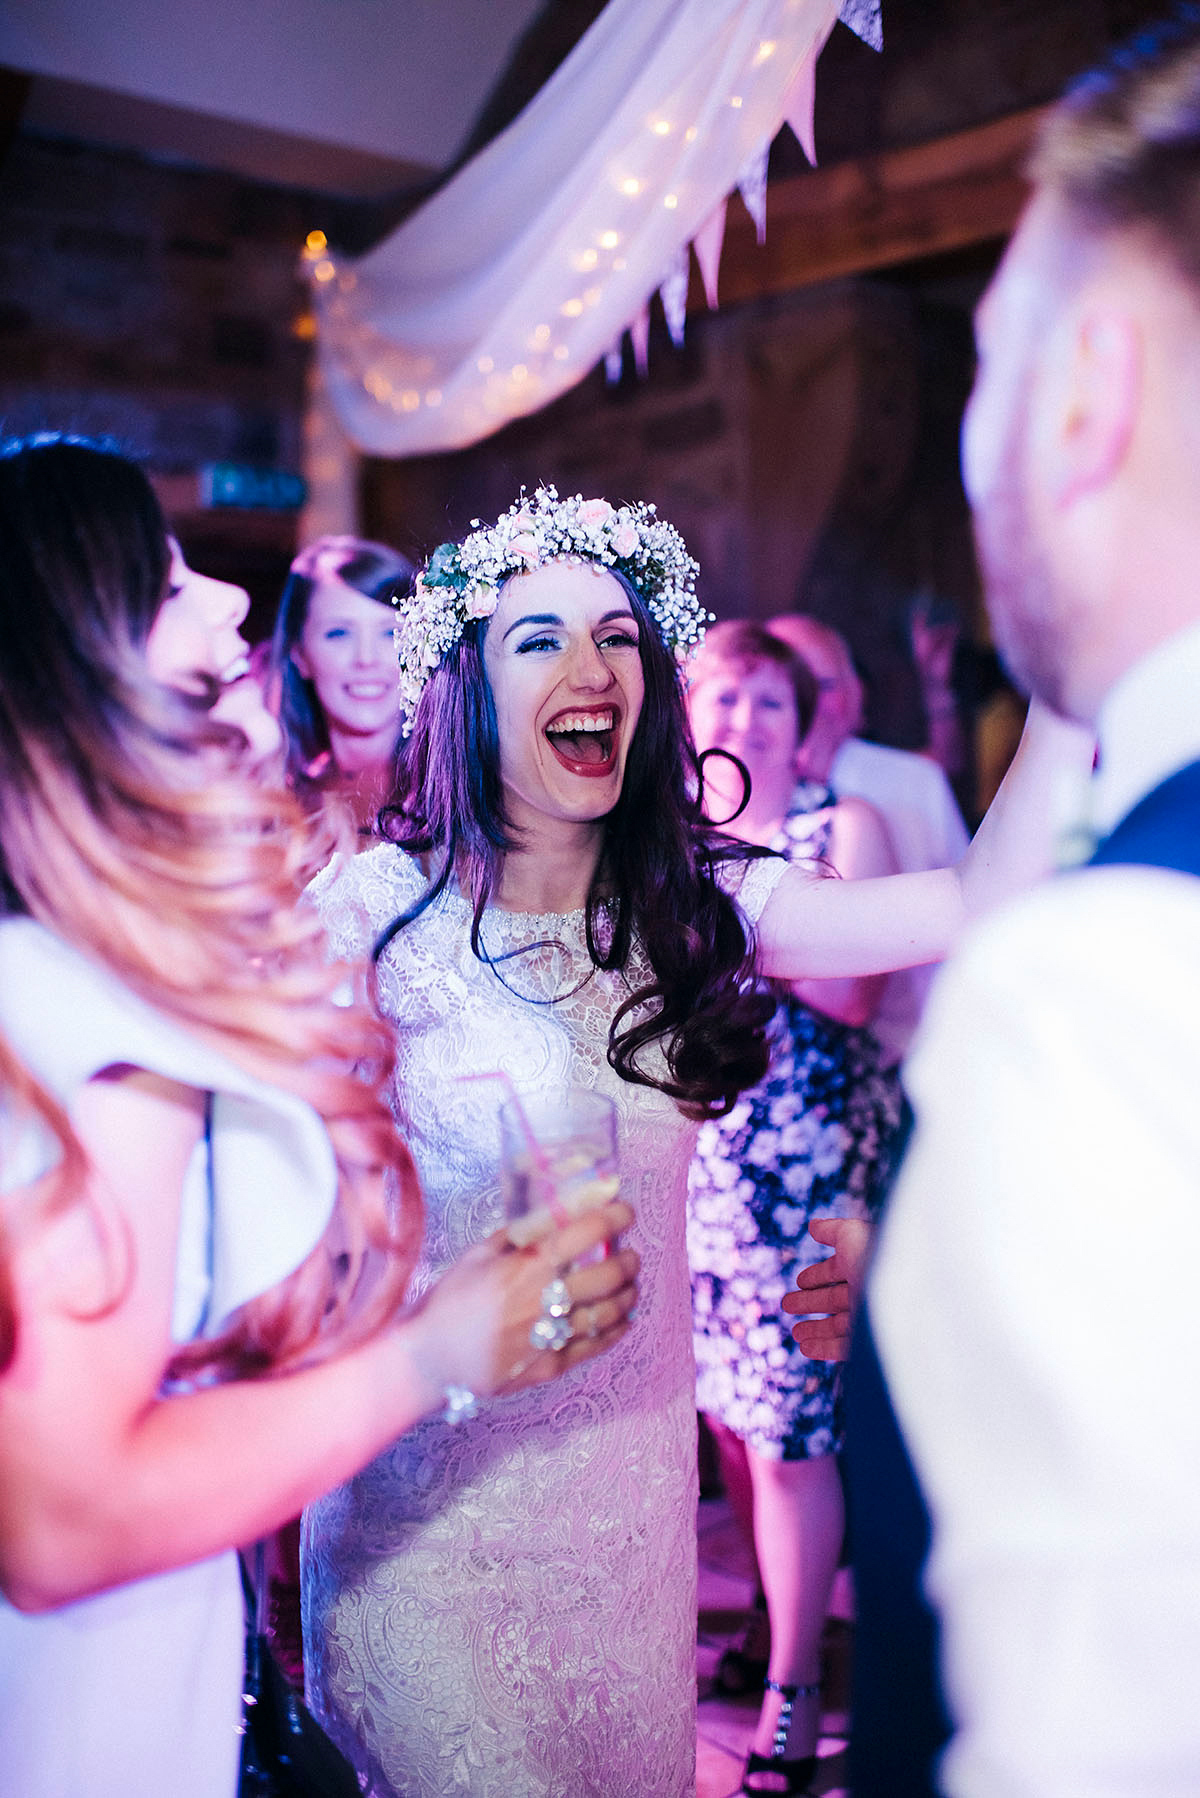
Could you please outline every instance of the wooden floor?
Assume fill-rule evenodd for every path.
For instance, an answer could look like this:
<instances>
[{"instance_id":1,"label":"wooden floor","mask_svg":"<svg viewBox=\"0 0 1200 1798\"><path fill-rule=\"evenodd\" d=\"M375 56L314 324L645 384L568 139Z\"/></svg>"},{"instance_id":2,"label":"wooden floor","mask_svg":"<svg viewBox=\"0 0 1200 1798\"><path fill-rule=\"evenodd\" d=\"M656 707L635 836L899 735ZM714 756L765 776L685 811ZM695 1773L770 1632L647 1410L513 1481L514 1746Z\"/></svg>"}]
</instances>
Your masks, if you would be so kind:
<instances>
[{"instance_id":1,"label":"wooden floor","mask_svg":"<svg viewBox=\"0 0 1200 1798\"><path fill-rule=\"evenodd\" d=\"M736 1699L716 1691L713 1676L722 1650L737 1641L753 1599L753 1583L746 1549L722 1499L701 1500L699 1522L699 1561L697 1798L725 1798L737 1791L742 1765L758 1713L759 1695ZM830 1798L848 1798L845 1763L852 1609L848 1578L842 1573L835 1588L823 1655L823 1734L818 1751L822 1763L813 1790Z\"/></svg>"}]
</instances>

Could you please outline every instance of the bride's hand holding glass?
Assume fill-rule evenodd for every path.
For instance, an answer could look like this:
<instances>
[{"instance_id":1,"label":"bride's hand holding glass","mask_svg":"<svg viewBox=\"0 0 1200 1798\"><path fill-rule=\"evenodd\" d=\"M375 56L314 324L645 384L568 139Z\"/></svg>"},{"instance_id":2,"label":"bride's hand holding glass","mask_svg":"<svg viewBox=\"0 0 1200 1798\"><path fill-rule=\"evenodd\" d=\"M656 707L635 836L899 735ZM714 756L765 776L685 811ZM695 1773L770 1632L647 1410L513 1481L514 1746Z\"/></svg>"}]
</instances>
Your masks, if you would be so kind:
<instances>
[{"instance_id":1,"label":"bride's hand holding glass","mask_svg":"<svg viewBox=\"0 0 1200 1798\"><path fill-rule=\"evenodd\" d=\"M503 1228L469 1250L405 1316L396 1341L434 1397L429 1409L445 1394L479 1398L542 1383L615 1345L627 1331L636 1299L640 1258L634 1249L616 1246L616 1238L633 1223L633 1211L617 1198L539 1236L537 1242L515 1247ZM537 1326L561 1319L561 1347L543 1346ZM579 1263L603 1243L613 1245L606 1259Z\"/></svg>"}]
</instances>

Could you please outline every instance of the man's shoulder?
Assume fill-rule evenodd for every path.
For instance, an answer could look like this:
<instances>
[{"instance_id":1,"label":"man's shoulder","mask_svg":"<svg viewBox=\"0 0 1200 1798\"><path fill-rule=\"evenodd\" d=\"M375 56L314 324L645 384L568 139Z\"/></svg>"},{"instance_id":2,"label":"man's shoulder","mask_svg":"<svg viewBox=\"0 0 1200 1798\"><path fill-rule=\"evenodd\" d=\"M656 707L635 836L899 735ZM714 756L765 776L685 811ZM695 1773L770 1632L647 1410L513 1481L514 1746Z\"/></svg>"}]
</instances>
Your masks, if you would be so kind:
<instances>
[{"instance_id":1,"label":"man's shoulder","mask_svg":"<svg viewBox=\"0 0 1200 1798\"><path fill-rule=\"evenodd\" d=\"M939 989L973 993L977 1002L983 988L1000 1008L1019 1007L1030 994L1048 997L1071 987L1113 999L1154 991L1170 1002L1196 991L1200 977L1200 879L1164 869L1119 864L1111 867L1084 867L1046 881L972 926L947 964Z\"/></svg>"}]
</instances>

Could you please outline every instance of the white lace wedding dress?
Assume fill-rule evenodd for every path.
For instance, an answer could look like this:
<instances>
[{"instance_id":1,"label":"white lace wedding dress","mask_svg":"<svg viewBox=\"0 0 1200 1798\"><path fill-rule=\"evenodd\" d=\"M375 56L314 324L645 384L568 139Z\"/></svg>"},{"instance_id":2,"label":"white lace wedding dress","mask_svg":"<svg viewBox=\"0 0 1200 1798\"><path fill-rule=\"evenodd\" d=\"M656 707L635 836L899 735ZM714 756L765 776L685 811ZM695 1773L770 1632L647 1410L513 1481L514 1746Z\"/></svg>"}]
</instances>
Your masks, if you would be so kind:
<instances>
[{"instance_id":1,"label":"white lace wedding dress","mask_svg":"<svg viewBox=\"0 0 1200 1798\"><path fill-rule=\"evenodd\" d=\"M461 1077L504 1070L521 1091L568 1083L608 1093L618 1106L622 1191L638 1214L632 1238L643 1257L638 1318L617 1348L544 1387L486 1404L472 1423L425 1422L305 1514L303 1535L304 1620L309 1701L381 1798L684 1798L694 1789L695 1429L689 1283L684 1241L686 1178L696 1130L660 1092L622 1082L605 1061L610 1018L646 968L620 975L591 968L581 914L547 917L487 911L482 942L490 958L529 949L490 968L471 952L468 904L452 891L394 939L379 964L381 1008L401 1025L396 1109L421 1173L429 1219L417 1290L502 1220L498 1181L500 1085ZM421 871L402 851L385 844L319 879L313 890L339 954L358 955L424 890ZM765 905L782 863L749 864L739 899L752 918Z\"/></svg>"}]
</instances>

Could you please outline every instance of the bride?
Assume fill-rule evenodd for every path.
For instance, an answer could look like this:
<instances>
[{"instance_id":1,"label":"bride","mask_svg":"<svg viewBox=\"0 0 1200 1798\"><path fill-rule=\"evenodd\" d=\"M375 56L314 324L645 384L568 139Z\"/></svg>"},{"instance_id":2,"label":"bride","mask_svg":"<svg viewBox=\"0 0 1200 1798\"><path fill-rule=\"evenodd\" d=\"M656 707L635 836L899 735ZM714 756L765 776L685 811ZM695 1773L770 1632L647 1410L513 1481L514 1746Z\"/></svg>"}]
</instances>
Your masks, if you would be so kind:
<instances>
[{"instance_id":1,"label":"bride","mask_svg":"<svg viewBox=\"0 0 1200 1798\"><path fill-rule=\"evenodd\" d=\"M618 1108L623 1191L635 1209L643 1269L638 1322L615 1351L547 1388L491 1402L459 1427L428 1420L306 1513L303 1544L309 1695L376 1795L532 1798L685 1798L694 1767L695 1423L684 1219L687 1170L699 1118L719 1114L765 1071L771 1006L757 975L794 979L881 971L942 956L967 913L1039 871L1041 763L1061 753L1050 722L1024 755L962 870L839 884L720 837L704 820L678 668L704 630L692 563L677 533L648 506L559 498L551 487L521 500L494 525L438 550L399 611L398 643L406 712L413 724L383 845L320 877L313 890L338 952L349 957L376 945L379 1003L401 1027L393 1105L419 1167L429 1219L418 1287L500 1220L498 1107L506 1080L525 1093L564 1083L605 1092Z\"/></svg>"}]
</instances>

